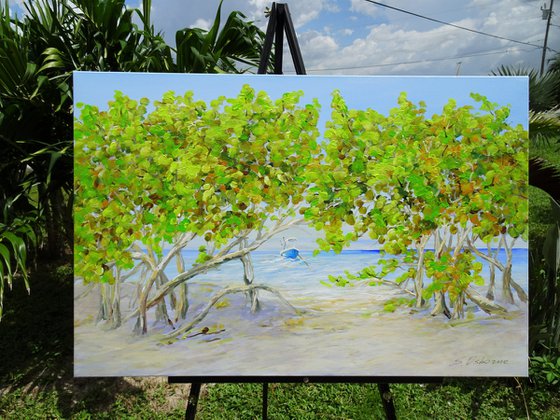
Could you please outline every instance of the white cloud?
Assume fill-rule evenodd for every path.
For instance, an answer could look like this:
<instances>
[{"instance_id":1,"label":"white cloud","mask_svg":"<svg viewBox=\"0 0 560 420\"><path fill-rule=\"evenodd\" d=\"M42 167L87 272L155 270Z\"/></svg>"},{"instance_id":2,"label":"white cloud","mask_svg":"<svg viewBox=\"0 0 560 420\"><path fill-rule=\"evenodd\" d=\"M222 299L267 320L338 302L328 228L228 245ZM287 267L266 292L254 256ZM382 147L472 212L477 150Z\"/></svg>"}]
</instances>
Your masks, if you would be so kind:
<instances>
[{"instance_id":1,"label":"white cloud","mask_svg":"<svg viewBox=\"0 0 560 420\"><path fill-rule=\"evenodd\" d=\"M372 4L363 0L351 0L350 11L374 17L380 16L380 11L379 7Z\"/></svg>"},{"instance_id":2,"label":"white cloud","mask_svg":"<svg viewBox=\"0 0 560 420\"><path fill-rule=\"evenodd\" d=\"M249 0L249 2L247 2L255 8L260 10L264 10L266 7L270 8L271 4L272 3L268 0Z\"/></svg>"},{"instance_id":3,"label":"white cloud","mask_svg":"<svg viewBox=\"0 0 560 420\"><path fill-rule=\"evenodd\" d=\"M326 2L323 0L309 0L305 1L294 2L288 6L292 17L292 19L296 28L300 27L309 22L317 18L324 7Z\"/></svg>"},{"instance_id":4,"label":"white cloud","mask_svg":"<svg viewBox=\"0 0 560 420\"><path fill-rule=\"evenodd\" d=\"M455 74L460 61L461 74L487 74L501 65L526 66L537 67L541 51L538 46L542 42L536 42L537 47L525 46L427 21L393 12L383 16L384 25L372 18L373 25L367 35L355 38L351 44L325 50L323 55L308 52L310 41L302 50L306 66L312 73L395 74ZM417 2L403 1L410 4L410 10L427 7L432 9L434 14L422 13L458 25L516 40L535 42L544 32L544 26L540 21L540 12L536 1L510 0L492 1L476 0L464 4L460 19L449 19L444 9L449 3L440 1ZM355 11L359 9L370 15L375 15L361 6L366 1L352 1ZM318 40L325 34L313 33L311 37ZM333 33L343 37L345 32L341 30ZM555 41L558 46L558 32Z\"/></svg>"},{"instance_id":5,"label":"white cloud","mask_svg":"<svg viewBox=\"0 0 560 420\"><path fill-rule=\"evenodd\" d=\"M317 18L323 9L333 11L334 9L332 4L326 0L307 0L305 1L298 1L286 2L295 27L298 28ZM268 0L250 0L248 3L252 6L254 11L263 11L266 7L270 7L272 2Z\"/></svg>"},{"instance_id":6,"label":"white cloud","mask_svg":"<svg viewBox=\"0 0 560 420\"><path fill-rule=\"evenodd\" d=\"M205 30L209 30L211 27L213 22L207 19L199 18L191 25L191 27L196 28L204 29Z\"/></svg>"},{"instance_id":7,"label":"white cloud","mask_svg":"<svg viewBox=\"0 0 560 420\"><path fill-rule=\"evenodd\" d=\"M338 4L334 1L332 2L325 2L324 7L325 10L329 12L334 13L340 12L341 9L340 8Z\"/></svg>"},{"instance_id":8,"label":"white cloud","mask_svg":"<svg viewBox=\"0 0 560 420\"><path fill-rule=\"evenodd\" d=\"M310 31L301 35L299 40L301 49L306 53L305 58L306 56L309 60L320 59L324 54L329 55L334 54L339 48L335 40L332 36L322 34L314 31Z\"/></svg>"}]
</instances>

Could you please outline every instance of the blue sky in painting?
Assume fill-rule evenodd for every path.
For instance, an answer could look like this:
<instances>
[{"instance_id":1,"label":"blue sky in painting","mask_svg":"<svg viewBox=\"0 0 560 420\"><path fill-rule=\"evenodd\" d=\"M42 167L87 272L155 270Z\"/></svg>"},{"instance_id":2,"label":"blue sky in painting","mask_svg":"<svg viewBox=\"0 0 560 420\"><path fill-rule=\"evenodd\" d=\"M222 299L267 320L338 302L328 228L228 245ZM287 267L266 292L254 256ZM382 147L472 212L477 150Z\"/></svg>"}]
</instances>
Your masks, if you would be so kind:
<instances>
[{"instance_id":1,"label":"blue sky in painting","mask_svg":"<svg viewBox=\"0 0 560 420\"><path fill-rule=\"evenodd\" d=\"M340 90L349 107L360 109L371 108L385 115L395 105L400 92L406 92L410 100L417 104L421 100L426 102L428 108L427 116L441 112L442 107L452 98L456 100L458 105L477 105L469 96L472 91L487 96L489 100L511 108L509 121L511 125L520 124L527 128L528 98L527 78L523 77L466 77L444 76L437 77L423 76L302 76L171 74L121 73L102 73L76 72L74 76L74 98L76 103L81 102L97 106L101 109L105 109L109 100L113 98L115 90L119 90L131 98L138 99L145 97L151 101L160 99L164 93L171 90L178 95L192 89L196 98L208 101L221 96L232 97L237 95L244 84L249 84L257 90L265 90L274 100L287 91L302 90L305 94L300 103L306 103L317 97L322 106L321 125L329 118L331 94L334 89Z\"/></svg>"}]
</instances>

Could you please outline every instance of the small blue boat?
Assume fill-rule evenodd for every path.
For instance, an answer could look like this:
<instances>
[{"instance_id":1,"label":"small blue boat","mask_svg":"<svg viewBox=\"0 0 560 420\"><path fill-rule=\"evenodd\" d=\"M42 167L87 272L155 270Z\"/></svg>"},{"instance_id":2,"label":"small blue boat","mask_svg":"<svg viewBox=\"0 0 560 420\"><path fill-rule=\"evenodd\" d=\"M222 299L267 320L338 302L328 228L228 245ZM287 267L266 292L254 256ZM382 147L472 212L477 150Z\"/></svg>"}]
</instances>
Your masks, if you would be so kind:
<instances>
[{"instance_id":1,"label":"small blue boat","mask_svg":"<svg viewBox=\"0 0 560 420\"><path fill-rule=\"evenodd\" d=\"M286 258L295 259L297 259L299 256L299 250L296 248L291 248L281 251L280 255Z\"/></svg>"},{"instance_id":2,"label":"small blue boat","mask_svg":"<svg viewBox=\"0 0 560 420\"><path fill-rule=\"evenodd\" d=\"M292 246L288 248L288 244L297 240L296 238L286 238L282 237L282 249L280 253L280 256L285 258L289 260L299 260L308 265L310 265L303 258L300 254L300 251L296 248Z\"/></svg>"}]
</instances>

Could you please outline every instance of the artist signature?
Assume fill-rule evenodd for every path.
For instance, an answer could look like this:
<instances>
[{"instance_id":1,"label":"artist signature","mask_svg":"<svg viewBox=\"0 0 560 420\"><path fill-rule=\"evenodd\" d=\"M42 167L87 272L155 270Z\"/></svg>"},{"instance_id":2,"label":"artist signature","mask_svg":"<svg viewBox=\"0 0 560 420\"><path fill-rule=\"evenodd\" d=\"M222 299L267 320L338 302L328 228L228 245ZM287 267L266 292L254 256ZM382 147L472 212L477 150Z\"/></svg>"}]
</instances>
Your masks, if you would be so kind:
<instances>
[{"instance_id":1,"label":"artist signature","mask_svg":"<svg viewBox=\"0 0 560 420\"><path fill-rule=\"evenodd\" d=\"M449 367L468 366L480 366L501 365L506 365L511 362L507 359L497 359L489 358L482 356L472 356L465 359L455 359L450 363Z\"/></svg>"}]
</instances>

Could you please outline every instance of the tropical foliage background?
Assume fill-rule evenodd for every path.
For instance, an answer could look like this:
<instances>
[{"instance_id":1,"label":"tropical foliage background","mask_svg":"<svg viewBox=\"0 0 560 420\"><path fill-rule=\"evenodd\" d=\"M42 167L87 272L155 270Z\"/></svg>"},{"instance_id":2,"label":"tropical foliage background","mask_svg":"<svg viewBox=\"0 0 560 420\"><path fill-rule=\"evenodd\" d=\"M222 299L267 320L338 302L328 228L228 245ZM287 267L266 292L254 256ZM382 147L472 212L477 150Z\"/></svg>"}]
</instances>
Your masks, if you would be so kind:
<instances>
[{"instance_id":1,"label":"tropical foliage background","mask_svg":"<svg viewBox=\"0 0 560 420\"><path fill-rule=\"evenodd\" d=\"M55 261L58 272L68 263L73 245L72 212L73 197L72 100L72 70L117 71L200 72L241 72L256 68L265 35L241 14L235 11L223 22L219 7L211 29L186 28L176 33L176 48L170 47L153 27L150 16L151 1L143 0L140 8L128 8L123 0L38 0L24 3L26 15L11 16L7 1L0 5L0 314L17 310L1 303L12 287L24 286L29 291L30 280ZM560 144L560 59L557 55L543 75L529 69L500 68L494 73L503 75L526 74L530 77L530 122L531 148L530 183L533 187L530 196L530 308L531 364L533 376L551 384L560 382L560 177L558 151ZM31 293L50 293L60 302L57 289L42 287L31 288ZM2 382L13 375L4 361L1 371ZM12 327L18 329L17 317ZM2 354L9 348L2 345Z\"/></svg>"}]
</instances>

